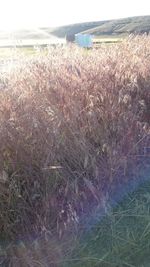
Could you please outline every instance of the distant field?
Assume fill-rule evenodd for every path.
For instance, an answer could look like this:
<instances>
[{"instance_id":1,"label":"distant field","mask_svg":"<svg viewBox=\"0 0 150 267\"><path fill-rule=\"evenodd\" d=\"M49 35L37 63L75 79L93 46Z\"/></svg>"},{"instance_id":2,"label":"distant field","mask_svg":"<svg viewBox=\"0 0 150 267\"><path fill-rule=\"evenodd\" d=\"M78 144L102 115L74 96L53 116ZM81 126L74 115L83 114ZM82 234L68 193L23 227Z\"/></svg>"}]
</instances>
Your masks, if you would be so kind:
<instances>
[{"instance_id":1,"label":"distant field","mask_svg":"<svg viewBox=\"0 0 150 267\"><path fill-rule=\"evenodd\" d=\"M41 54L41 51L45 53L46 51L46 47L42 47L42 46L39 42L39 45L35 46L34 45L29 46L23 45L25 46L15 47L16 46L8 47L0 47L0 60L5 60L16 57L16 55L20 55L29 56L34 55L40 52ZM93 47L98 47L99 45L99 44L103 43L108 44L106 43L114 44L122 41L124 39L120 36L121 37L112 36L114 37L107 35L109 36L95 36L93 39Z\"/></svg>"},{"instance_id":2,"label":"distant field","mask_svg":"<svg viewBox=\"0 0 150 267\"><path fill-rule=\"evenodd\" d=\"M34 40L26 40L22 41L22 45L19 45L19 43L16 47L12 44L8 42L8 45L6 41L6 43L8 47L3 47L1 42L0 44L0 59L8 59L13 56L19 53L19 54L26 55L33 55L38 52L44 49L45 51L46 49L46 43L49 45L53 45L50 41L44 42L44 39L43 42L40 38L38 41L33 39ZM93 45L94 47L98 47L100 43L106 43L114 44L122 41L126 36L124 35L113 35L115 36L109 35L102 35L100 36L94 36L93 39ZM60 44L65 44L65 39L61 39L60 42ZM45 42L45 46L44 44ZM57 46L57 43L56 44ZM29 45L30 44L32 45Z\"/></svg>"},{"instance_id":3,"label":"distant field","mask_svg":"<svg viewBox=\"0 0 150 267\"><path fill-rule=\"evenodd\" d=\"M31 47L27 48L29 47L22 47L20 48L0 48L0 59L9 59L19 53L19 54L30 55L35 53L36 51L33 46L33 48Z\"/></svg>"},{"instance_id":4,"label":"distant field","mask_svg":"<svg viewBox=\"0 0 150 267\"><path fill-rule=\"evenodd\" d=\"M93 41L94 45L97 45L101 43L117 43L122 41L127 36L123 35L125 36L121 35L118 36L114 35L116 36L108 35L104 35L100 36L94 36Z\"/></svg>"}]
</instances>

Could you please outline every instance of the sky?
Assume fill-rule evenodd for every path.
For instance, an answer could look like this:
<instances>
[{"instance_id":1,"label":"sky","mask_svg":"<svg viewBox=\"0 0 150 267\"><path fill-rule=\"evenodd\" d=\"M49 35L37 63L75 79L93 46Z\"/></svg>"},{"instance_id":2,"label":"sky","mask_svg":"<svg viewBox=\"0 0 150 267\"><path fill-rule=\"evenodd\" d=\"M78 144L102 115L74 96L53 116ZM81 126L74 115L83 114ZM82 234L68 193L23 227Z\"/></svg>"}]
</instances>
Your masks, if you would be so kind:
<instances>
[{"instance_id":1,"label":"sky","mask_svg":"<svg viewBox=\"0 0 150 267\"><path fill-rule=\"evenodd\" d=\"M0 30L7 30L23 28L32 28L48 26L49 27L59 26L73 23L112 19L121 18L132 16L145 15L150 15L150 0L91 0L93 1L87 0L27 0L0 0Z\"/></svg>"}]
</instances>

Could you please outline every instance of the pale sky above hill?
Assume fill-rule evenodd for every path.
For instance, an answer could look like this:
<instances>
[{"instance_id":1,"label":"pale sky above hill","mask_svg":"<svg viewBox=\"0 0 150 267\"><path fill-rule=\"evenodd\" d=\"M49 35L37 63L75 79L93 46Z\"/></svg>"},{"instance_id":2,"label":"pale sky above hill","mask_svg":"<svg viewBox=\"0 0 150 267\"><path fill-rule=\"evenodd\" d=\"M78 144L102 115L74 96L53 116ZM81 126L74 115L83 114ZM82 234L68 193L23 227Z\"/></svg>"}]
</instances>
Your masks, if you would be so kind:
<instances>
[{"instance_id":1,"label":"pale sky above hill","mask_svg":"<svg viewBox=\"0 0 150 267\"><path fill-rule=\"evenodd\" d=\"M0 0L0 29L7 30L22 28L31 28L38 27L47 26L51 27L80 22L81 22L112 19L132 16L145 15L150 15L150 0L107 0L102 1L100 0L73 0L32 0Z\"/></svg>"}]
</instances>

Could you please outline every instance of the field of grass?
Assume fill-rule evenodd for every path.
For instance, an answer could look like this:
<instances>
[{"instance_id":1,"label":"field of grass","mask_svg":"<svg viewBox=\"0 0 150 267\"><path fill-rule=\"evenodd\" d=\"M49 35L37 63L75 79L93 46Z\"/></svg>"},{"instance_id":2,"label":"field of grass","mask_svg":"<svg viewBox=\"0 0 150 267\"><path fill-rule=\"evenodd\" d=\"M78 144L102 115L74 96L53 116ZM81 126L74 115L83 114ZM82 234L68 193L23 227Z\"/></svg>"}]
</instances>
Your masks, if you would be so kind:
<instances>
[{"instance_id":1,"label":"field of grass","mask_svg":"<svg viewBox=\"0 0 150 267\"><path fill-rule=\"evenodd\" d=\"M31 56L38 55L39 52L45 54L43 53L47 54L48 50L48 48L38 45L36 46L32 46L26 47L28 46L13 47L15 46L9 47L0 47L0 60L9 60L15 58L17 57L15 56ZM93 47L99 47L99 44L103 43L105 44L109 43L110 44L117 43L123 41L125 37L127 38L127 36L122 35L116 36L107 35L104 35L100 36L95 36L93 39Z\"/></svg>"},{"instance_id":2,"label":"field of grass","mask_svg":"<svg viewBox=\"0 0 150 267\"><path fill-rule=\"evenodd\" d=\"M128 195L114 208L109 207L107 214L102 217L100 222L95 225L87 232L71 240L72 241L67 240L67 251L63 256L61 254L66 243L62 242L58 242L51 237L51 241L44 242L44 240L35 241L32 243L20 242L11 250L8 245L7 250L0 249L1 260L6 258L6 251L10 258L14 257L13 266L15 267L15 264L20 267L25 266L42 266L77 267L150 267L150 257L150 182L148 181L140 185L138 189ZM44 256L49 258L49 263L45 264ZM20 257L20 263L18 265L17 258ZM45 254L41 251L46 250ZM2 266L8 266L8 263ZM45 255L49 253L49 257Z\"/></svg>"},{"instance_id":3,"label":"field of grass","mask_svg":"<svg viewBox=\"0 0 150 267\"><path fill-rule=\"evenodd\" d=\"M67 267L114 267L150 267L150 182L146 182L141 186L134 193L130 194L119 204L113 209L110 208L105 217L101 221L101 222L91 229L90 233L85 235L80 239L76 240L76 245L71 255L62 266Z\"/></svg>"},{"instance_id":4,"label":"field of grass","mask_svg":"<svg viewBox=\"0 0 150 267\"><path fill-rule=\"evenodd\" d=\"M94 36L93 41L93 46L95 47L100 44L102 43L106 44L108 43L112 44L115 43L113 44L120 42L121 42L125 39L123 38L128 38L124 36L115 36L109 35L103 36L103 35L101 36Z\"/></svg>"},{"instance_id":5,"label":"field of grass","mask_svg":"<svg viewBox=\"0 0 150 267\"><path fill-rule=\"evenodd\" d=\"M28 55L32 55L36 53L36 48L35 50L33 46L33 48L31 47L32 48L28 47L30 48L26 47L17 48L11 47L13 48L0 48L0 60L4 60L3 59L9 60L13 58L14 56L19 54L20 55L24 55L24 56Z\"/></svg>"},{"instance_id":6,"label":"field of grass","mask_svg":"<svg viewBox=\"0 0 150 267\"><path fill-rule=\"evenodd\" d=\"M139 174L150 166L149 148L150 144L150 36L142 36L130 37L113 45L102 45L97 49L88 50L88 52L73 45L53 48L48 48L46 54L38 52L33 56L23 56L17 51L16 55L17 65L0 72L0 200L0 261L4 263L4 267L44 267L57 267L70 260L79 266L102 266L102 259L108 265L113 263L115 267L134 266L136 252L139 257L139 264L145 264L140 262L140 255L145 247L146 258L148 249L144 242L149 235L149 209L146 197L137 193L128 200L126 204L121 204L114 210L108 207L110 197L116 196L116 191L123 195L123 190L129 182L138 182ZM97 229L93 230L86 238L77 239L85 226L84 222L92 217L98 207L108 213L105 222L97 223ZM133 226L135 218L138 219L139 230L137 234ZM103 249L98 250L98 246L102 247L100 240L104 240ZM125 227L129 223L131 217L131 226L128 231ZM89 254L87 259L82 263L85 253ZM138 248L137 241L141 242ZM76 256L80 260L76 262Z\"/></svg>"}]
</instances>

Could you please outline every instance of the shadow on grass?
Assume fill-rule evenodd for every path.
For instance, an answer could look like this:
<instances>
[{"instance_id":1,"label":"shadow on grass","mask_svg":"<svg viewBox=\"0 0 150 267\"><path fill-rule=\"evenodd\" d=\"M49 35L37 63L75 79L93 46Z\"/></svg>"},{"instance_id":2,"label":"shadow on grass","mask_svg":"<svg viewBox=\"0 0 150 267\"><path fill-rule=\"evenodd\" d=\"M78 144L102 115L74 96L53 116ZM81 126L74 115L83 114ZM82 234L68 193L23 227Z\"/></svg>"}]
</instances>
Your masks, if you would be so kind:
<instances>
[{"instance_id":1,"label":"shadow on grass","mask_svg":"<svg viewBox=\"0 0 150 267\"><path fill-rule=\"evenodd\" d=\"M109 210L108 214L102 219L100 223L94 226L89 233L77 241L76 246L70 258L61 266L66 267L70 266L73 267L93 267L91 266L100 267L110 266L121 267L129 266L132 267L142 267L150 266L150 196L150 182L148 181L140 185L138 189L131 193L122 201L114 208Z\"/></svg>"}]
</instances>

